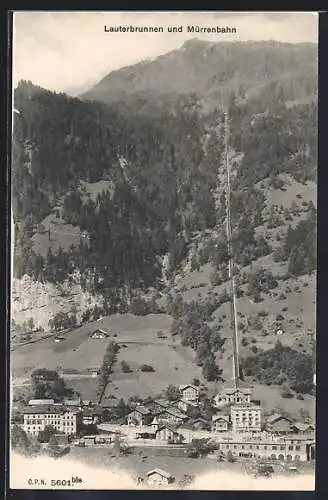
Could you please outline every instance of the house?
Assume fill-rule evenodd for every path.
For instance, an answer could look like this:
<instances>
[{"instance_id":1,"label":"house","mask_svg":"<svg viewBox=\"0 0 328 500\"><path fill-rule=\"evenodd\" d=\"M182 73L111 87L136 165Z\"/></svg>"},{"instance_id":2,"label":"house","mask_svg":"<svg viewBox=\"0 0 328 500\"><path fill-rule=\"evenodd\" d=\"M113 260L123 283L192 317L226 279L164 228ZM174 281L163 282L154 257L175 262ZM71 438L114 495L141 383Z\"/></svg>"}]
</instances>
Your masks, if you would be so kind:
<instances>
[{"instance_id":1,"label":"house","mask_svg":"<svg viewBox=\"0 0 328 500\"><path fill-rule=\"evenodd\" d=\"M180 444L182 442L182 438L181 434L177 432L176 428L171 425L167 424L164 425L159 427L156 432L156 439L170 443L176 443Z\"/></svg>"},{"instance_id":2,"label":"house","mask_svg":"<svg viewBox=\"0 0 328 500\"><path fill-rule=\"evenodd\" d=\"M142 405L137 405L127 416L127 424L133 426L141 426L150 425L153 419L153 415L151 411L146 407Z\"/></svg>"},{"instance_id":3,"label":"house","mask_svg":"<svg viewBox=\"0 0 328 500\"><path fill-rule=\"evenodd\" d=\"M146 474L148 484L153 487L164 486L169 485L169 484L174 482L174 477L169 473L161 469L157 468L150 471Z\"/></svg>"},{"instance_id":4,"label":"house","mask_svg":"<svg viewBox=\"0 0 328 500\"><path fill-rule=\"evenodd\" d=\"M261 407L256 405L236 405L231 407L231 417L232 427L233 431L237 433L250 432L261 432Z\"/></svg>"},{"instance_id":5,"label":"house","mask_svg":"<svg viewBox=\"0 0 328 500\"><path fill-rule=\"evenodd\" d=\"M92 400L82 400L82 406L85 407L92 407L93 405L93 404Z\"/></svg>"},{"instance_id":6,"label":"house","mask_svg":"<svg viewBox=\"0 0 328 500\"><path fill-rule=\"evenodd\" d=\"M213 415L212 420L212 431L215 432L224 432L228 431L229 427L229 417L225 415Z\"/></svg>"},{"instance_id":7,"label":"house","mask_svg":"<svg viewBox=\"0 0 328 500\"><path fill-rule=\"evenodd\" d=\"M196 408L199 406L198 405L196 401L192 401L180 399L170 403L169 406L172 408L176 408L183 412L187 412L189 408Z\"/></svg>"},{"instance_id":8,"label":"house","mask_svg":"<svg viewBox=\"0 0 328 500\"><path fill-rule=\"evenodd\" d=\"M210 430L210 426L211 427L209 422L203 418L199 417L193 421L193 428L196 430Z\"/></svg>"},{"instance_id":9,"label":"house","mask_svg":"<svg viewBox=\"0 0 328 500\"><path fill-rule=\"evenodd\" d=\"M302 435L307 436L313 436L315 431L315 426L312 424L308 423L308 424L300 422L296 422L291 425L291 432Z\"/></svg>"},{"instance_id":10,"label":"house","mask_svg":"<svg viewBox=\"0 0 328 500\"><path fill-rule=\"evenodd\" d=\"M99 367L95 367L93 368L89 368L87 369L87 373L91 375L91 377L96 378L99 374L100 372L100 368Z\"/></svg>"},{"instance_id":11,"label":"house","mask_svg":"<svg viewBox=\"0 0 328 500\"><path fill-rule=\"evenodd\" d=\"M79 440L79 446L91 446L95 445L96 441L96 435L87 435L89 436L85 436Z\"/></svg>"},{"instance_id":12,"label":"house","mask_svg":"<svg viewBox=\"0 0 328 500\"><path fill-rule=\"evenodd\" d=\"M65 406L74 407L80 407L81 405L81 400L80 398L76 399L72 399L64 398L63 403Z\"/></svg>"},{"instance_id":13,"label":"house","mask_svg":"<svg viewBox=\"0 0 328 500\"><path fill-rule=\"evenodd\" d=\"M169 423L175 425L180 425L189 419L189 417L176 408L168 408L158 413L157 416L160 423Z\"/></svg>"},{"instance_id":14,"label":"house","mask_svg":"<svg viewBox=\"0 0 328 500\"><path fill-rule=\"evenodd\" d=\"M250 404L251 400L252 390L249 388L226 388L214 397L214 405L219 408L226 405L233 404Z\"/></svg>"},{"instance_id":15,"label":"house","mask_svg":"<svg viewBox=\"0 0 328 500\"><path fill-rule=\"evenodd\" d=\"M199 390L196 386L189 384L185 384L187 385L180 385L179 387L180 393L181 391L182 399L185 401L198 401L199 394Z\"/></svg>"},{"instance_id":16,"label":"house","mask_svg":"<svg viewBox=\"0 0 328 500\"><path fill-rule=\"evenodd\" d=\"M55 434L55 436L54 436L59 446L60 445L65 445L69 444L70 440L69 436L65 434Z\"/></svg>"},{"instance_id":17,"label":"house","mask_svg":"<svg viewBox=\"0 0 328 500\"><path fill-rule=\"evenodd\" d=\"M268 432L275 434L283 435L286 434L290 433L291 429L292 421L291 419L278 413L275 413L267 418L266 424L266 428Z\"/></svg>"},{"instance_id":18,"label":"house","mask_svg":"<svg viewBox=\"0 0 328 500\"><path fill-rule=\"evenodd\" d=\"M28 404L32 406L43 405L52 405L55 403L54 399L33 399L29 400Z\"/></svg>"},{"instance_id":19,"label":"house","mask_svg":"<svg viewBox=\"0 0 328 500\"><path fill-rule=\"evenodd\" d=\"M157 416L156 415L151 423L152 430L156 432L160 426L160 422Z\"/></svg>"},{"instance_id":20,"label":"house","mask_svg":"<svg viewBox=\"0 0 328 500\"><path fill-rule=\"evenodd\" d=\"M58 343L65 340L65 337L61 336L55 336L54 338L54 342L57 343Z\"/></svg>"},{"instance_id":21,"label":"house","mask_svg":"<svg viewBox=\"0 0 328 500\"><path fill-rule=\"evenodd\" d=\"M83 410L82 417L82 421L84 425L88 425L97 424L99 420L99 412L95 409L88 408L84 408Z\"/></svg>"},{"instance_id":22,"label":"house","mask_svg":"<svg viewBox=\"0 0 328 500\"><path fill-rule=\"evenodd\" d=\"M100 329L96 329L91 333L90 338L95 339L101 339L109 337L109 333L104 330Z\"/></svg>"},{"instance_id":23,"label":"house","mask_svg":"<svg viewBox=\"0 0 328 500\"><path fill-rule=\"evenodd\" d=\"M59 432L69 435L75 435L82 421L82 414L80 410L69 408L59 405L39 405L35 406L30 406L26 407L23 413L24 417L24 421L23 428L26 433L36 437L39 433L39 432L44 430L46 426L52 426Z\"/></svg>"},{"instance_id":24,"label":"house","mask_svg":"<svg viewBox=\"0 0 328 500\"><path fill-rule=\"evenodd\" d=\"M143 403L143 406L147 407L152 413L157 414L170 407L171 403L169 400L165 399L155 399L157 400L153 400L146 402Z\"/></svg>"}]
</instances>

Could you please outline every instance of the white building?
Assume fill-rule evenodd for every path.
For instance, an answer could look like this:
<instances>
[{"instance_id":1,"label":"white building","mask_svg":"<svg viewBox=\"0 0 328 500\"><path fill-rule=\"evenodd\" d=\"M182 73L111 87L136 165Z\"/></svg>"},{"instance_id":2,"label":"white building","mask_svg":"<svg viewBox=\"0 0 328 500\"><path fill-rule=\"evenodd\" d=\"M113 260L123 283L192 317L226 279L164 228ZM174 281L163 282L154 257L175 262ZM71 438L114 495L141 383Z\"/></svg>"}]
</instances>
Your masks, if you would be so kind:
<instances>
[{"instance_id":1,"label":"white building","mask_svg":"<svg viewBox=\"0 0 328 500\"><path fill-rule=\"evenodd\" d=\"M213 415L212 420L212 431L215 432L224 432L228 431L229 427L229 417L225 415Z\"/></svg>"},{"instance_id":2,"label":"white building","mask_svg":"<svg viewBox=\"0 0 328 500\"><path fill-rule=\"evenodd\" d=\"M179 388L180 391L182 396L182 399L186 401L198 401L199 393L199 389L195 386L190 384L186 384L184 385L180 385Z\"/></svg>"},{"instance_id":3,"label":"white building","mask_svg":"<svg viewBox=\"0 0 328 500\"><path fill-rule=\"evenodd\" d=\"M214 403L216 407L220 407L231 404L250 404L251 400L252 390L248 388L226 388L223 390L214 397Z\"/></svg>"},{"instance_id":4,"label":"white building","mask_svg":"<svg viewBox=\"0 0 328 500\"><path fill-rule=\"evenodd\" d=\"M35 436L37 436L39 432L45 429L45 427L50 426L54 428L59 432L69 435L75 435L82 420L82 413L78 410L65 408L65 407L50 405L41 406L37 405L38 406L28 406L24 411L24 421L23 428L26 433Z\"/></svg>"},{"instance_id":5,"label":"white building","mask_svg":"<svg viewBox=\"0 0 328 500\"><path fill-rule=\"evenodd\" d=\"M237 433L244 432L261 432L261 407L257 405L236 405L231 407L231 414L232 430Z\"/></svg>"},{"instance_id":6,"label":"white building","mask_svg":"<svg viewBox=\"0 0 328 500\"><path fill-rule=\"evenodd\" d=\"M43 405L52 405L55 403L54 399L33 399L29 400L28 404L32 406Z\"/></svg>"}]
</instances>

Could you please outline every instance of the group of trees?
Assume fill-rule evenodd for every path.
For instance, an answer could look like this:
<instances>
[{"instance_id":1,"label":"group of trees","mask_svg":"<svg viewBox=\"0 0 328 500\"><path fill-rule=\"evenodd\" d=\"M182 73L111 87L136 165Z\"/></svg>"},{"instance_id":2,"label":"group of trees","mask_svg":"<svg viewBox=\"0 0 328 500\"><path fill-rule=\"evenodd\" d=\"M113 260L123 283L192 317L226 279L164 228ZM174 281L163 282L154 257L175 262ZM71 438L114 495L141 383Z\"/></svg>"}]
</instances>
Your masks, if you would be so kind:
<instances>
[{"instance_id":1,"label":"group of trees","mask_svg":"<svg viewBox=\"0 0 328 500\"><path fill-rule=\"evenodd\" d=\"M107 386L110 381L110 376L113 372L113 368L117 360L117 356L120 349L120 345L113 341L111 341L108 345L105 353L98 377L98 403L100 404L105 393Z\"/></svg>"},{"instance_id":2,"label":"group of trees","mask_svg":"<svg viewBox=\"0 0 328 500\"><path fill-rule=\"evenodd\" d=\"M268 293L272 289L276 288L278 285L277 279L273 276L272 272L262 268L259 268L249 274L248 279L248 288L247 290L249 297L250 295L255 302L259 302L262 300L261 293Z\"/></svg>"},{"instance_id":3,"label":"group of trees","mask_svg":"<svg viewBox=\"0 0 328 500\"><path fill-rule=\"evenodd\" d=\"M170 272L180 265L188 246L188 232L213 227L215 220L215 204L208 186L211 181L202 171L201 164L205 162L202 141L204 130L193 103L183 98L177 98L172 109L158 109L156 113L140 115L132 106L129 114L117 105L107 105L95 102L85 102L38 88L27 82L21 82L15 91L15 106L21 113L14 118L13 181L14 219L16 226L16 271L18 275L34 273L41 279L61 279L61 275L69 272L72 261L70 257L74 254L73 264L84 273L91 271L95 277L93 286L101 291L117 286L145 287L155 283L161 276L158 256L168 253L170 257ZM31 236L40 222L55 206L57 199L65 194L62 215L65 221L78 226L89 235L87 249L82 244L73 251L56 256L56 265L59 269L55 277L50 262L46 262L31 249ZM114 189L100 193L95 200L81 195L79 181L97 182L103 179L110 180ZM29 227L21 222L29 220ZM48 116L53 117L49 126Z\"/></svg>"},{"instance_id":4,"label":"group of trees","mask_svg":"<svg viewBox=\"0 0 328 500\"><path fill-rule=\"evenodd\" d=\"M196 351L196 357L198 365L202 367L203 376L206 380L211 381L219 379L222 372L216 364L215 355L223 347L225 340L221 334L219 325L209 326L208 322L211 321L213 313L221 304L229 299L226 293L223 297L208 297L203 301L193 301L184 303L181 294L170 300L168 305L167 312L173 316L174 320L171 326L171 334L180 336L182 345L189 346Z\"/></svg>"},{"instance_id":5,"label":"group of trees","mask_svg":"<svg viewBox=\"0 0 328 500\"><path fill-rule=\"evenodd\" d=\"M269 385L274 384L280 385L285 384L286 388L289 388L300 394L313 393L314 386L313 385L314 361L313 357L309 354L301 353L287 346L283 346L278 340L274 348L261 352L254 356L249 357L243 360L242 365L245 376L252 376L257 378L259 382Z\"/></svg>"},{"instance_id":6,"label":"group of trees","mask_svg":"<svg viewBox=\"0 0 328 500\"><path fill-rule=\"evenodd\" d=\"M39 399L53 399L60 402L65 398L72 397L74 393L73 389L67 387L64 379L59 376L57 371L51 370L44 368L40 368L32 372L31 377L33 397Z\"/></svg>"},{"instance_id":7,"label":"group of trees","mask_svg":"<svg viewBox=\"0 0 328 500\"><path fill-rule=\"evenodd\" d=\"M288 270L291 276L299 276L305 274L311 274L316 268L316 263L317 239L316 235L317 231L317 212L313 204L311 204L307 215L305 219L300 220L294 229L290 226L289 226L284 240L280 248L275 253L275 260L279 261L280 260L288 261Z\"/></svg>"},{"instance_id":8,"label":"group of trees","mask_svg":"<svg viewBox=\"0 0 328 500\"><path fill-rule=\"evenodd\" d=\"M236 104L231 107L231 138L232 144L235 149L244 153L240 168L240 180L246 186L251 186L257 182L271 175L282 173L288 173L301 182L316 179L316 163L317 151L316 136L317 106L314 101L308 104L301 104L290 108L282 100L274 102L269 111L266 103L262 113L254 117L254 103L239 108Z\"/></svg>"}]
</instances>

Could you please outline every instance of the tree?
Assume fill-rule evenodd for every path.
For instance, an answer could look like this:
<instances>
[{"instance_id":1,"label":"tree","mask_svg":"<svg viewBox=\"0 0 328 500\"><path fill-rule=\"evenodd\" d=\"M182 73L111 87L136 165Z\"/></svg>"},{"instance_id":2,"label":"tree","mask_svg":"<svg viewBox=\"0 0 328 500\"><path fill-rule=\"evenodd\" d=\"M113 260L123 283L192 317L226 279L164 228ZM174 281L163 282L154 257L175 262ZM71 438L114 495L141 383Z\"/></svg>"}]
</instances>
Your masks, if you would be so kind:
<instances>
[{"instance_id":1,"label":"tree","mask_svg":"<svg viewBox=\"0 0 328 500\"><path fill-rule=\"evenodd\" d=\"M74 393L73 389L67 387L64 379L60 378L57 372L52 370L48 370L44 368L36 370L31 374L33 394L35 398L48 398L57 400L61 400L65 397L71 397Z\"/></svg>"},{"instance_id":2,"label":"tree","mask_svg":"<svg viewBox=\"0 0 328 500\"><path fill-rule=\"evenodd\" d=\"M41 430L38 435L37 440L41 443L49 443L50 440L52 436L54 436L57 432L55 428L53 426L49 425L44 428L44 430Z\"/></svg>"},{"instance_id":3,"label":"tree","mask_svg":"<svg viewBox=\"0 0 328 500\"><path fill-rule=\"evenodd\" d=\"M117 404L116 413L119 419L120 418L125 417L128 411L129 411L129 407L125 404L124 400L121 398Z\"/></svg>"},{"instance_id":4,"label":"tree","mask_svg":"<svg viewBox=\"0 0 328 500\"><path fill-rule=\"evenodd\" d=\"M19 425L16 424L12 426L10 435L11 441L11 445L14 450L22 453L26 453L28 449L30 443L26 433L24 431Z\"/></svg>"},{"instance_id":5,"label":"tree","mask_svg":"<svg viewBox=\"0 0 328 500\"><path fill-rule=\"evenodd\" d=\"M215 362L214 355L211 353L204 361L202 370L204 378L208 381L213 381L218 380L220 373L220 371L217 366Z\"/></svg>"},{"instance_id":6,"label":"tree","mask_svg":"<svg viewBox=\"0 0 328 500\"><path fill-rule=\"evenodd\" d=\"M181 397L181 393L178 387L175 386L171 384L166 388L165 394L168 400L170 401L174 401L180 398Z\"/></svg>"},{"instance_id":7,"label":"tree","mask_svg":"<svg viewBox=\"0 0 328 500\"><path fill-rule=\"evenodd\" d=\"M309 411L303 408L302 407L299 411L299 414L301 419L303 423L308 424L311 422L311 419Z\"/></svg>"},{"instance_id":8,"label":"tree","mask_svg":"<svg viewBox=\"0 0 328 500\"><path fill-rule=\"evenodd\" d=\"M32 317L30 318L29 318L28 322L27 322L29 330L33 331L34 329L34 321Z\"/></svg>"},{"instance_id":9,"label":"tree","mask_svg":"<svg viewBox=\"0 0 328 500\"><path fill-rule=\"evenodd\" d=\"M215 443L211 442L209 438L204 438L200 439L193 439L187 446L187 450L188 456L195 457L201 456L202 457L209 454L217 449L217 445Z\"/></svg>"},{"instance_id":10,"label":"tree","mask_svg":"<svg viewBox=\"0 0 328 500\"><path fill-rule=\"evenodd\" d=\"M112 373L113 368L116 362L118 353L120 348L116 342L112 341L108 344L103 360L98 377L98 390L99 398L98 403L100 404L104 395L107 386L109 382L109 378Z\"/></svg>"}]
</instances>

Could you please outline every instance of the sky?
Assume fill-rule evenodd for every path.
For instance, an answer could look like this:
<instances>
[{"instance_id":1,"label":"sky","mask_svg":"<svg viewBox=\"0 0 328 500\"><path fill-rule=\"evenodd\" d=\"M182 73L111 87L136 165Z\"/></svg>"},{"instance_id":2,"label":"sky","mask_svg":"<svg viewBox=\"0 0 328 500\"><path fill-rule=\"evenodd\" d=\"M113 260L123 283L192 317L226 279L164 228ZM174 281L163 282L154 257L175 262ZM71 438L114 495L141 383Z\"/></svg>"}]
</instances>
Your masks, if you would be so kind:
<instances>
[{"instance_id":1,"label":"sky","mask_svg":"<svg viewBox=\"0 0 328 500\"><path fill-rule=\"evenodd\" d=\"M15 12L13 22L13 83L15 87L20 79L30 80L35 84L54 91L62 91L74 94L87 89L112 71L148 58L153 58L180 47L187 39L194 38L213 41L273 40L292 43L312 42L318 43L318 15L314 13L278 13L202 12L78 12L45 12ZM125 25L144 26L164 26L164 33L105 33L104 25L111 26ZM234 27L238 30L236 34L193 34L185 32L187 25ZM172 26L183 26L184 33L167 33L166 28Z\"/></svg>"}]
</instances>

